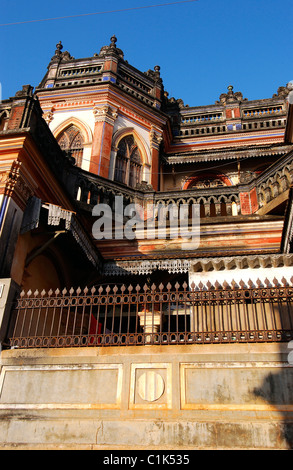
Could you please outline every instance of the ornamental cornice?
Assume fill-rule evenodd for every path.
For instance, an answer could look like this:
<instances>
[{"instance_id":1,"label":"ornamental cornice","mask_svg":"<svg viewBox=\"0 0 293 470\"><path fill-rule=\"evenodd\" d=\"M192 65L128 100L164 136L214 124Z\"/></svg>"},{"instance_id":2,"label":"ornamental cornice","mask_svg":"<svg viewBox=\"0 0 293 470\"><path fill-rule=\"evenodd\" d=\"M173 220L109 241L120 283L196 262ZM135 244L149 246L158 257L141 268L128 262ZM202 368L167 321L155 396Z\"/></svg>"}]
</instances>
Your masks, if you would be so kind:
<instances>
[{"instance_id":1,"label":"ornamental cornice","mask_svg":"<svg viewBox=\"0 0 293 470\"><path fill-rule=\"evenodd\" d=\"M121 261L106 263L104 266L104 275L110 276L119 275L127 275L131 274L136 275L146 275L151 273L157 270L167 271L171 274L182 273L188 273L190 269L191 261L189 260L171 259L173 260L168 259L166 260L155 260L149 261L145 260L129 261Z\"/></svg>"},{"instance_id":2,"label":"ornamental cornice","mask_svg":"<svg viewBox=\"0 0 293 470\"><path fill-rule=\"evenodd\" d=\"M104 270L103 274L107 276L126 275L148 275L157 270L162 271L168 271L169 274L210 272L214 271L221 272L226 271L254 269L288 267L293 266L293 254L288 255L280 254L270 254L266 255L245 256L218 258L206 258L193 260L191 259L183 259L145 260L108 262L104 266Z\"/></svg>"}]
</instances>

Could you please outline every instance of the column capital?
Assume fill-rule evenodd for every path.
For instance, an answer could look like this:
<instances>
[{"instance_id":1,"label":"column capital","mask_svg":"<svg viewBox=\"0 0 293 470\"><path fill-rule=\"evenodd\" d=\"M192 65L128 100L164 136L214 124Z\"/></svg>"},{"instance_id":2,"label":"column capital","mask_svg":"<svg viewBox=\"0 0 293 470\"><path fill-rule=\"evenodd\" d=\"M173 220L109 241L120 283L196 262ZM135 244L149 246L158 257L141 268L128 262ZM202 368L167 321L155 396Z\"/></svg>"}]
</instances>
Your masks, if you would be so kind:
<instances>
[{"instance_id":1,"label":"column capital","mask_svg":"<svg viewBox=\"0 0 293 470\"><path fill-rule=\"evenodd\" d=\"M95 122L106 122L111 125L114 126L115 122L118 117L118 109L116 108L112 108L112 107L108 105L104 105L102 106L95 106L93 111L95 116Z\"/></svg>"},{"instance_id":2,"label":"column capital","mask_svg":"<svg viewBox=\"0 0 293 470\"><path fill-rule=\"evenodd\" d=\"M152 149L160 150L159 149L160 145L163 140L163 139L162 135L157 132L156 132L154 128L152 128L150 132L150 144Z\"/></svg>"}]
</instances>

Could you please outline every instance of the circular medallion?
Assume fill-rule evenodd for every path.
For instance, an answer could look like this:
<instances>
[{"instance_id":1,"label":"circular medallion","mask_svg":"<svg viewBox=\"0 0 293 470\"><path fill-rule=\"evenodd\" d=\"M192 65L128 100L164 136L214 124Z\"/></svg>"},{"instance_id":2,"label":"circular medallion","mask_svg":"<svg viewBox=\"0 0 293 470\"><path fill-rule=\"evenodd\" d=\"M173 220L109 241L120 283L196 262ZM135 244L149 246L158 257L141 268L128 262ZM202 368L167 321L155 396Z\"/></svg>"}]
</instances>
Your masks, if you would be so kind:
<instances>
[{"instance_id":1,"label":"circular medallion","mask_svg":"<svg viewBox=\"0 0 293 470\"><path fill-rule=\"evenodd\" d=\"M143 373L138 380L137 388L139 396L145 401L150 402L154 402L160 399L164 393L165 389L165 383L163 379L159 373L150 370Z\"/></svg>"}]
</instances>

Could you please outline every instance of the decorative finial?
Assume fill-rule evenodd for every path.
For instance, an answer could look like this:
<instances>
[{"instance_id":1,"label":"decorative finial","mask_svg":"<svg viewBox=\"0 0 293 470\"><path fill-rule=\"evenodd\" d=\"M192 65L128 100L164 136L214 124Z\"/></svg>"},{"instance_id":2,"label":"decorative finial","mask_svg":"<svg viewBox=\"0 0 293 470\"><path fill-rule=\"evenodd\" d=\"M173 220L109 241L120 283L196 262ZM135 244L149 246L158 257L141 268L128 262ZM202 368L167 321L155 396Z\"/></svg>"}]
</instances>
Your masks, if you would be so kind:
<instances>
[{"instance_id":1,"label":"decorative finial","mask_svg":"<svg viewBox=\"0 0 293 470\"><path fill-rule=\"evenodd\" d=\"M233 92L234 87L231 85L229 86L228 87L229 92Z\"/></svg>"},{"instance_id":2,"label":"decorative finial","mask_svg":"<svg viewBox=\"0 0 293 470\"><path fill-rule=\"evenodd\" d=\"M114 34L111 38L111 47L116 48L117 39L115 35Z\"/></svg>"},{"instance_id":3,"label":"decorative finial","mask_svg":"<svg viewBox=\"0 0 293 470\"><path fill-rule=\"evenodd\" d=\"M55 56L56 54L56 56L60 56L61 54L61 52L63 48L62 42L60 40L59 42L56 46Z\"/></svg>"},{"instance_id":4,"label":"decorative finial","mask_svg":"<svg viewBox=\"0 0 293 470\"><path fill-rule=\"evenodd\" d=\"M156 81L160 81L161 80L160 75L160 73L161 67L157 65L154 68L155 74L154 72L154 77Z\"/></svg>"}]
</instances>

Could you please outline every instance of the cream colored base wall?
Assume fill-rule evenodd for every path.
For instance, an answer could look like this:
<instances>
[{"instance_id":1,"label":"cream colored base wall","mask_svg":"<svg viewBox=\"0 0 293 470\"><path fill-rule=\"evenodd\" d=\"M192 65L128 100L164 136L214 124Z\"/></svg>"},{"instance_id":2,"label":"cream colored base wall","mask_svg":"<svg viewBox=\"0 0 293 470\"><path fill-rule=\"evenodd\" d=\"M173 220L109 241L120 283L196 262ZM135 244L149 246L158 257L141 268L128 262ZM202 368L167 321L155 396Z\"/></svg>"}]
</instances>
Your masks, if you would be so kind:
<instances>
[{"instance_id":1,"label":"cream colored base wall","mask_svg":"<svg viewBox=\"0 0 293 470\"><path fill-rule=\"evenodd\" d=\"M235 345L151 346L119 348L94 348L58 350L3 351L1 357L0 390L0 447L4 449L15 447L23 448L130 449L290 449L293 445L293 367L288 364L288 345L267 344Z\"/></svg>"}]
</instances>

